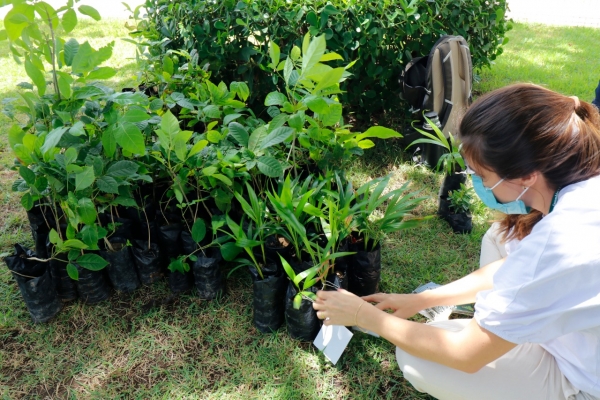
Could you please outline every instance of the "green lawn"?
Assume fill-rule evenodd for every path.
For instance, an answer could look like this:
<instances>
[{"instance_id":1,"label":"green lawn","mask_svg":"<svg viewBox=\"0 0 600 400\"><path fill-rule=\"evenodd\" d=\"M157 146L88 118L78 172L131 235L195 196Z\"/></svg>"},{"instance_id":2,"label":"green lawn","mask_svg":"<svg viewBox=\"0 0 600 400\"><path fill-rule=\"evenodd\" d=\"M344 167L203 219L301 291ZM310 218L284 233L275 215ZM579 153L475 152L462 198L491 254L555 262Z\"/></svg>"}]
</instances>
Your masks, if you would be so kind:
<instances>
[{"instance_id":1,"label":"green lawn","mask_svg":"<svg viewBox=\"0 0 600 400\"><path fill-rule=\"evenodd\" d=\"M87 306L77 302L69 305L49 324L33 326L15 283L2 262L0 268L0 395L4 398L203 398L271 398L284 399L351 398L430 399L415 391L402 377L395 360L394 346L383 340L357 333L337 365L333 366L310 344L290 339L284 328L272 335L259 334L251 323L251 280L239 269L227 282L228 295L221 301L205 302L192 295L170 298L167 284L163 282L128 295L115 296L98 306ZM585 100L591 99L598 77L593 73L600 71L597 48L600 38L600 30L585 28L552 28L539 25L516 24L504 53L492 68L481 72L481 82L475 87L479 94L516 81L534 82ZM474 232L470 235L455 235L445 223L436 219L419 228L389 237L382 252L383 269L381 291L407 292L428 281L447 283L477 268L481 237L487 228L490 216L479 202L474 217ZM417 210L420 215L431 215L436 211L435 196L442 176L403 161L402 148L393 142L369 151L349 172L357 182L392 172L395 185L410 180L432 198ZM9 190L16 173L9 169L13 158L9 152L6 137L9 120L0 115L0 253L8 251L15 241L31 244L25 214L20 207L18 195ZM116 88L131 82L135 72L133 47L117 39L126 33L122 22L113 21L85 26L72 34L77 37L101 38L94 45L117 40L112 65L119 67L119 75L111 82ZM7 54L6 44L0 42L0 66L3 78L0 84L0 99L16 96L14 84L25 79L24 75Z\"/></svg>"}]
</instances>

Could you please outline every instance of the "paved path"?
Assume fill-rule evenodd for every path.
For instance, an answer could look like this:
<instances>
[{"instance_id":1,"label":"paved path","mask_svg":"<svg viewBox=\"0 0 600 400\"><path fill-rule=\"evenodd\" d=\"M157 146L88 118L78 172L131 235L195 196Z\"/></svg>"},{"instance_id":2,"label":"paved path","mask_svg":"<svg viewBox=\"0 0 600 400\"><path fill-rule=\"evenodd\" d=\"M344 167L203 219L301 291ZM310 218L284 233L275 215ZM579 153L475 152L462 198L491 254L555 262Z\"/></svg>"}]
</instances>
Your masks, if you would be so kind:
<instances>
[{"instance_id":1,"label":"paved path","mask_svg":"<svg viewBox=\"0 0 600 400\"><path fill-rule=\"evenodd\" d=\"M600 28L600 0L508 0L510 12L507 15L516 21L541 23L551 25L586 26Z\"/></svg>"}]
</instances>

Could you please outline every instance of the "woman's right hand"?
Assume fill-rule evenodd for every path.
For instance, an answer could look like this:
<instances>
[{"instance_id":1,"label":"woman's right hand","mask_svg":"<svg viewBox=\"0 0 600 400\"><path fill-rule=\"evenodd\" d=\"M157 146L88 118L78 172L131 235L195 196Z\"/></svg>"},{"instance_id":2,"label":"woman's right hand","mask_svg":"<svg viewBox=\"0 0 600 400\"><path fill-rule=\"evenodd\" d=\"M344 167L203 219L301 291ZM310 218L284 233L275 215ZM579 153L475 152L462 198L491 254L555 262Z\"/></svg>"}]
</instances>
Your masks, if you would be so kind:
<instances>
[{"instance_id":1,"label":"woman's right hand","mask_svg":"<svg viewBox=\"0 0 600 400\"><path fill-rule=\"evenodd\" d=\"M392 310L394 316L405 319L409 318L416 314L420 311L425 308L419 298L416 294L395 294L377 293L375 294L362 297L362 299L368 302L376 303L374 306L381 310Z\"/></svg>"}]
</instances>

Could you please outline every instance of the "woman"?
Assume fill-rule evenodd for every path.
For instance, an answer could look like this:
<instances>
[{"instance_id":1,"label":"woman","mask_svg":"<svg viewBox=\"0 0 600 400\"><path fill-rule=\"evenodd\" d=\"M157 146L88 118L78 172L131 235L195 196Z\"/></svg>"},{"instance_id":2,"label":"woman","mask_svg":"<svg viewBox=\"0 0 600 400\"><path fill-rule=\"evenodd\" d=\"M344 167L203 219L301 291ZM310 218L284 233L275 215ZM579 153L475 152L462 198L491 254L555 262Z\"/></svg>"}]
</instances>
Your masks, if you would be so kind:
<instances>
[{"instance_id":1,"label":"woman","mask_svg":"<svg viewBox=\"0 0 600 400\"><path fill-rule=\"evenodd\" d=\"M397 359L405 377L418 389L441 399L600 399L600 117L593 105L532 85L519 84L500 89L481 98L466 113L459 127L463 156L473 172L473 184L478 194L487 205L511 214L525 214L536 210L543 217L508 256L477 270L464 278L436 289L416 294L375 294L361 299L346 291L318 292L314 308L326 325L357 325L375 332L397 346ZM463 304L475 302L476 313L472 320L454 320L441 323L423 324L405 320L421 310L432 306Z\"/></svg>"}]
</instances>

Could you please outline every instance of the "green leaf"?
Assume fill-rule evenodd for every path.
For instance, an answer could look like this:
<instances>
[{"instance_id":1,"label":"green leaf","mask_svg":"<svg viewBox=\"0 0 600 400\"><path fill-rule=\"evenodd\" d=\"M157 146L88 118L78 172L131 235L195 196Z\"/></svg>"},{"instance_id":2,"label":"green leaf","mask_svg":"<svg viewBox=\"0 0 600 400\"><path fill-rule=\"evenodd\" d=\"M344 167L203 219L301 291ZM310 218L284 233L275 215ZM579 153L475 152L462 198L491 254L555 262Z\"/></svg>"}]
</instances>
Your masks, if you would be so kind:
<instances>
[{"instance_id":1,"label":"green leaf","mask_svg":"<svg viewBox=\"0 0 600 400\"><path fill-rule=\"evenodd\" d=\"M284 69L284 79L286 84L290 86L290 80L292 73L294 70L294 65L291 59L287 58L285 62Z\"/></svg>"},{"instance_id":2,"label":"green leaf","mask_svg":"<svg viewBox=\"0 0 600 400\"><path fill-rule=\"evenodd\" d=\"M51 130L46 136L44 143L41 148L41 152L45 155L50 150L54 148L59 142L63 135L68 129L67 127L62 127Z\"/></svg>"},{"instance_id":3,"label":"green leaf","mask_svg":"<svg viewBox=\"0 0 600 400\"><path fill-rule=\"evenodd\" d=\"M66 230L65 234L67 239L75 239L76 234L75 229L72 224L68 224Z\"/></svg>"},{"instance_id":4,"label":"green leaf","mask_svg":"<svg viewBox=\"0 0 600 400\"><path fill-rule=\"evenodd\" d=\"M113 200L112 204L115 205L121 205L127 207L136 207L137 205L134 199L121 196L120 196Z\"/></svg>"},{"instance_id":5,"label":"green leaf","mask_svg":"<svg viewBox=\"0 0 600 400\"><path fill-rule=\"evenodd\" d=\"M344 60L342 56L334 52L330 52L330 53L325 54L320 58L319 62L324 62L336 60Z\"/></svg>"},{"instance_id":6,"label":"green leaf","mask_svg":"<svg viewBox=\"0 0 600 400\"><path fill-rule=\"evenodd\" d=\"M77 121L69 130L69 134L73 135L74 136L81 136L85 134L84 123L81 121ZM75 150L76 149L70 148L71 149Z\"/></svg>"},{"instance_id":7,"label":"green leaf","mask_svg":"<svg viewBox=\"0 0 600 400\"><path fill-rule=\"evenodd\" d=\"M193 133L192 131L181 131L174 135L173 141L174 149L177 156L181 161L185 161L187 158L187 144Z\"/></svg>"},{"instance_id":8,"label":"green leaf","mask_svg":"<svg viewBox=\"0 0 600 400\"><path fill-rule=\"evenodd\" d=\"M33 208L34 202L33 198L30 193L26 193L22 196L21 200L21 204L26 211L28 211L32 209Z\"/></svg>"},{"instance_id":9,"label":"green leaf","mask_svg":"<svg viewBox=\"0 0 600 400\"><path fill-rule=\"evenodd\" d=\"M85 73L90 71L96 66L92 64L94 57L94 53L95 51L87 41L78 46L78 51L74 54L71 65L73 73Z\"/></svg>"},{"instance_id":10,"label":"green leaf","mask_svg":"<svg viewBox=\"0 0 600 400\"><path fill-rule=\"evenodd\" d=\"M30 151L22 144L16 144L13 150L15 154L18 158L24 165L28 165L34 162L30 154Z\"/></svg>"},{"instance_id":11,"label":"green leaf","mask_svg":"<svg viewBox=\"0 0 600 400\"><path fill-rule=\"evenodd\" d=\"M174 73L174 64L172 60L169 56L164 56L162 62L162 66L164 71L168 73L169 75L173 75Z\"/></svg>"},{"instance_id":12,"label":"green leaf","mask_svg":"<svg viewBox=\"0 0 600 400\"><path fill-rule=\"evenodd\" d=\"M88 74L87 79L90 80L98 80L109 79L116 75L117 71L113 68L109 67L98 67L93 70Z\"/></svg>"},{"instance_id":13,"label":"green leaf","mask_svg":"<svg viewBox=\"0 0 600 400\"><path fill-rule=\"evenodd\" d=\"M242 117L243 115L244 114L235 113L233 114L229 114L224 117L223 122L224 125L228 125L236 119Z\"/></svg>"},{"instance_id":14,"label":"green leaf","mask_svg":"<svg viewBox=\"0 0 600 400\"><path fill-rule=\"evenodd\" d=\"M70 7L63 15L62 19L62 23L65 33L68 33L72 31L75 27L76 26L78 21L76 11L71 8Z\"/></svg>"},{"instance_id":15,"label":"green leaf","mask_svg":"<svg viewBox=\"0 0 600 400\"><path fill-rule=\"evenodd\" d=\"M89 166L84 167L82 172L75 174L75 191L82 190L90 186L94 183L95 177L93 167Z\"/></svg>"},{"instance_id":16,"label":"green leaf","mask_svg":"<svg viewBox=\"0 0 600 400\"><path fill-rule=\"evenodd\" d=\"M89 86L77 87L73 92L73 96L75 99L88 100L94 97L103 96L104 92L99 88L95 86L87 85Z\"/></svg>"},{"instance_id":17,"label":"green leaf","mask_svg":"<svg viewBox=\"0 0 600 400\"><path fill-rule=\"evenodd\" d=\"M265 102L265 106L273 106L278 105L282 106L287 99L287 97L283 94L277 91L269 93L266 97Z\"/></svg>"},{"instance_id":18,"label":"green leaf","mask_svg":"<svg viewBox=\"0 0 600 400\"><path fill-rule=\"evenodd\" d=\"M61 240L57 232L53 227L49 233L49 239L50 243L55 244L57 244L62 241Z\"/></svg>"},{"instance_id":19,"label":"green leaf","mask_svg":"<svg viewBox=\"0 0 600 400\"><path fill-rule=\"evenodd\" d=\"M271 66L272 68L276 68L278 66L280 58L280 49L278 45L273 41L272 40L269 44L269 53L271 61Z\"/></svg>"},{"instance_id":20,"label":"green leaf","mask_svg":"<svg viewBox=\"0 0 600 400\"><path fill-rule=\"evenodd\" d=\"M114 126L109 126L102 134L102 138L101 138L103 149L105 154L108 158L112 158L116 151L117 144L114 133Z\"/></svg>"},{"instance_id":21,"label":"green leaf","mask_svg":"<svg viewBox=\"0 0 600 400\"><path fill-rule=\"evenodd\" d=\"M28 167L22 166L19 169L19 173L20 175L25 181L27 183L30 185L34 185L36 177L35 173L30 169Z\"/></svg>"},{"instance_id":22,"label":"green leaf","mask_svg":"<svg viewBox=\"0 0 600 400\"><path fill-rule=\"evenodd\" d=\"M96 225L85 225L81 232L81 237L83 242L91 249L95 250L98 246L98 241L99 239L98 234L98 230Z\"/></svg>"},{"instance_id":23,"label":"green leaf","mask_svg":"<svg viewBox=\"0 0 600 400\"><path fill-rule=\"evenodd\" d=\"M129 122L134 123L138 122L145 121L151 118L147 113L147 112L141 109L137 108L132 108L134 109L129 109L123 116L120 120L122 122Z\"/></svg>"},{"instance_id":24,"label":"green leaf","mask_svg":"<svg viewBox=\"0 0 600 400\"><path fill-rule=\"evenodd\" d=\"M143 155L145 152L145 147L144 138L140 130L137 126L132 123L123 123L118 125L114 132L114 135L117 143L126 150L134 154L138 154Z\"/></svg>"},{"instance_id":25,"label":"green leaf","mask_svg":"<svg viewBox=\"0 0 600 400\"><path fill-rule=\"evenodd\" d=\"M295 61L299 59L301 55L301 51L300 48L294 45L290 53L290 58L294 61Z\"/></svg>"},{"instance_id":26,"label":"green leaf","mask_svg":"<svg viewBox=\"0 0 600 400\"><path fill-rule=\"evenodd\" d=\"M248 143L249 137L248 133L244 127L244 126L237 122L233 122L229 124L229 134L241 145L248 148Z\"/></svg>"},{"instance_id":27,"label":"green leaf","mask_svg":"<svg viewBox=\"0 0 600 400\"><path fill-rule=\"evenodd\" d=\"M329 104L320 96L310 96L305 100L308 108L315 113L320 114L328 114L330 110Z\"/></svg>"},{"instance_id":28,"label":"green leaf","mask_svg":"<svg viewBox=\"0 0 600 400\"><path fill-rule=\"evenodd\" d=\"M230 84L230 89L238 95L241 100L245 102L248 98L250 94L250 91L248 85L244 82L235 82L235 81Z\"/></svg>"},{"instance_id":29,"label":"green leaf","mask_svg":"<svg viewBox=\"0 0 600 400\"><path fill-rule=\"evenodd\" d=\"M160 127L167 135L171 136L180 131L179 122L175 116L170 112L172 111L167 111L162 117Z\"/></svg>"},{"instance_id":30,"label":"green leaf","mask_svg":"<svg viewBox=\"0 0 600 400\"><path fill-rule=\"evenodd\" d=\"M270 132L264 139L260 145L260 149L265 149L280 143L288 139L295 131L293 128L287 127L281 127L277 128Z\"/></svg>"},{"instance_id":31,"label":"green leaf","mask_svg":"<svg viewBox=\"0 0 600 400\"><path fill-rule=\"evenodd\" d=\"M82 253L78 250L70 250L68 253L68 259L69 261L73 261L77 259L81 254Z\"/></svg>"},{"instance_id":32,"label":"green leaf","mask_svg":"<svg viewBox=\"0 0 600 400\"><path fill-rule=\"evenodd\" d=\"M293 308L297 310L299 310L301 306L302 300L302 296L299 292L298 294L296 294L293 300Z\"/></svg>"},{"instance_id":33,"label":"green leaf","mask_svg":"<svg viewBox=\"0 0 600 400\"><path fill-rule=\"evenodd\" d=\"M242 250L242 249L237 246L234 242L230 242L223 244L220 249L222 257L227 261L231 261L235 260L237 256Z\"/></svg>"},{"instance_id":34,"label":"green leaf","mask_svg":"<svg viewBox=\"0 0 600 400\"><path fill-rule=\"evenodd\" d=\"M403 136L399 133L391 129L379 126L373 126L363 133L356 136L356 140L360 140L364 138L371 138L373 137L382 139L395 138L402 138Z\"/></svg>"},{"instance_id":35,"label":"green leaf","mask_svg":"<svg viewBox=\"0 0 600 400\"><path fill-rule=\"evenodd\" d=\"M313 93L317 93L322 90L330 87L331 86L339 84L345 71L345 68L334 68L328 72L319 80L317 85L313 91Z\"/></svg>"},{"instance_id":36,"label":"green leaf","mask_svg":"<svg viewBox=\"0 0 600 400\"><path fill-rule=\"evenodd\" d=\"M10 41L16 41L21 35L23 29L29 25L29 23L34 21L34 8L29 4L19 4L17 3L9 10L4 19L4 23L7 34ZM0 4L6 5L6 1Z\"/></svg>"},{"instance_id":37,"label":"green leaf","mask_svg":"<svg viewBox=\"0 0 600 400\"><path fill-rule=\"evenodd\" d=\"M188 158L193 156L200 152L201 151L208 145L208 141L206 140L201 140L194 144L194 145L190 150L188 154Z\"/></svg>"},{"instance_id":38,"label":"green leaf","mask_svg":"<svg viewBox=\"0 0 600 400\"><path fill-rule=\"evenodd\" d=\"M204 238L206 234L206 226L204 220L200 218L196 219L192 227L191 234L193 239L196 243L200 243Z\"/></svg>"},{"instance_id":39,"label":"green leaf","mask_svg":"<svg viewBox=\"0 0 600 400\"><path fill-rule=\"evenodd\" d=\"M283 175L283 169L280 163L274 158L269 156L265 156L257 159L257 166L260 171L265 175L273 178L277 178Z\"/></svg>"},{"instance_id":40,"label":"green leaf","mask_svg":"<svg viewBox=\"0 0 600 400\"><path fill-rule=\"evenodd\" d=\"M212 177L221 181L227 185L232 187L233 183L230 178L222 174L213 174Z\"/></svg>"},{"instance_id":41,"label":"green leaf","mask_svg":"<svg viewBox=\"0 0 600 400\"><path fill-rule=\"evenodd\" d=\"M86 269L93 271L99 271L106 267L109 263L97 254L85 254L77 258L77 264Z\"/></svg>"},{"instance_id":42,"label":"green leaf","mask_svg":"<svg viewBox=\"0 0 600 400\"><path fill-rule=\"evenodd\" d=\"M71 66L73 61L73 59L77 53L79 49L79 44L76 39L72 38L71 37L64 45L64 59L65 63L67 66Z\"/></svg>"},{"instance_id":43,"label":"green leaf","mask_svg":"<svg viewBox=\"0 0 600 400\"><path fill-rule=\"evenodd\" d=\"M375 143L372 141L368 139L366 139L358 142L358 147L360 147L362 149L367 149L371 148L375 146Z\"/></svg>"},{"instance_id":44,"label":"green leaf","mask_svg":"<svg viewBox=\"0 0 600 400\"><path fill-rule=\"evenodd\" d=\"M98 21L102 18L101 17L98 11L94 8L88 5L82 5L78 7L78 11L83 14L90 17L95 20Z\"/></svg>"},{"instance_id":45,"label":"green leaf","mask_svg":"<svg viewBox=\"0 0 600 400\"><path fill-rule=\"evenodd\" d=\"M77 212L79 217L82 222L88 225L94 224L96 221L97 214L95 206L91 199L87 198L83 198L78 201Z\"/></svg>"},{"instance_id":46,"label":"green leaf","mask_svg":"<svg viewBox=\"0 0 600 400\"><path fill-rule=\"evenodd\" d=\"M326 42L325 35L321 35L312 39L308 47L307 51L304 52L302 59L302 72L303 74L312 68L323 56L326 49Z\"/></svg>"},{"instance_id":47,"label":"green leaf","mask_svg":"<svg viewBox=\"0 0 600 400\"><path fill-rule=\"evenodd\" d=\"M8 39L8 37L7 33L5 29L1 29L3 30L0 30L0 41L3 41Z\"/></svg>"},{"instance_id":48,"label":"green leaf","mask_svg":"<svg viewBox=\"0 0 600 400\"><path fill-rule=\"evenodd\" d=\"M14 146L18 144L22 144L25 135L25 131L17 124L13 124L15 125L12 125L8 133L8 139L11 149L14 149Z\"/></svg>"},{"instance_id":49,"label":"green leaf","mask_svg":"<svg viewBox=\"0 0 600 400\"><path fill-rule=\"evenodd\" d=\"M33 64L28 57L25 61L25 69L28 76L30 77L37 88L40 96L44 96L46 89L46 82L44 74L44 71L39 69Z\"/></svg>"},{"instance_id":50,"label":"green leaf","mask_svg":"<svg viewBox=\"0 0 600 400\"><path fill-rule=\"evenodd\" d=\"M330 110L328 114L320 115L320 119L322 123L325 127L334 125L340 122L342 115L342 107L340 103L334 103L329 105Z\"/></svg>"},{"instance_id":51,"label":"green leaf","mask_svg":"<svg viewBox=\"0 0 600 400\"><path fill-rule=\"evenodd\" d=\"M208 166L210 167L207 167L202 170L202 174L206 176L210 176L214 175L217 171L218 170L217 167L213 166Z\"/></svg>"},{"instance_id":52,"label":"green leaf","mask_svg":"<svg viewBox=\"0 0 600 400\"><path fill-rule=\"evenodd\" d=\"M98 189L103 192L108 193L115 194L119 194L117 181L113 178L109 176L103 176L99 178L98 178L96 182Z\"/></svg>"},{"instance_id":53,"label":"green leaf","mask_svg":"<svg viewBox=\"0 0 600 400\"><path fill-rule=\"evenodd\" d=\"M69 276L72 280L78 281L79 277L79 273L77 268L74 264L70 263L68 263L66 269Z\"/></svg>"},{"instance_id":54,"label":"green leaf","mask_svg":"<svg viewBox=\"0 0 600 400\"><path fill-rule=\"evenodd\" d=\"M149 105L150 110L153 111L157 111L163 108L164 103L162 99L157 98L157 99L152 100Z\"/></svg>"},{"instance_id":55,"label":"green leaf","mask_svg":"<svg viewBox=\"0 0 600 400\"><path fill-rule=\"evenodd\" d=\"M221 116L221 112L220 108L216 105L211 104L203 108L202 111L205 115L206 117L211 118L220 118Z\"/></svg>"},{"instance_id":56,"label":"green leaf","mask_svg":"<svg viewBox=\"0 0 600 400\"><path fill-rule=\"evenodd\" d=\"M131 177L136 174L139 168L138 164L132 161L122 160L123 161L118 161L109 166L107 170L107 175L114 177L119 177L124 178Z\"/></svg>"},{"instance_id":57,"label":"green leaf","mask_svg":"<svg viewBox=\"0 0 600 400\"><path fill-rule=\"evenodd\" d=\"M207 133L207 138L209 142L214 143L218 143L220 142L222 138L220 133L218 131L212 130Z\"/></svg>"},{"instance_id":58,"label":"green leaf","mask_svg":"<svg viewBox=\"0 0 600 400\"><path fill-rule=\"evenodd\" d=\"M87 249L88 247L86 244L81 241L77 239L70 239L65 241L64 240L63 246L68 249Z\"/></svg>"}]
</instances>

